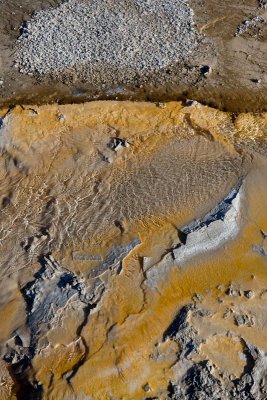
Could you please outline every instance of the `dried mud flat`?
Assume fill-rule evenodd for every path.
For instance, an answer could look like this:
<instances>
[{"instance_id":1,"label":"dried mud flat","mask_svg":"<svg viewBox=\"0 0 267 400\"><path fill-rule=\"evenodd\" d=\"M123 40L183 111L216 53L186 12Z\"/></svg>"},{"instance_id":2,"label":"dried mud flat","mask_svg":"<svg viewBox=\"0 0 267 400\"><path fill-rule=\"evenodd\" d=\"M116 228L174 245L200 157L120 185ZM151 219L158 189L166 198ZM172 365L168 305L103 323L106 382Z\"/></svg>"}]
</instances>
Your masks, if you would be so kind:
<instances>
[{"instance_id":1,"label":"dried mud flat","mask_svg":"<svg viewBox=\"0 0 267 400\"><path fill-rule=\"evenodd\" d=\"M264 399L266 395L266 294L267 286L266 251L267 225L266 213L267 191L266 147L267 115L240 114L234 120L232 115L196 103L184 106L180 103L93 102L76 105L19 106L1 111L1 295L0 299L1 331L1 398L6 399L234 399Z\"/></svg>"}]
</instances>

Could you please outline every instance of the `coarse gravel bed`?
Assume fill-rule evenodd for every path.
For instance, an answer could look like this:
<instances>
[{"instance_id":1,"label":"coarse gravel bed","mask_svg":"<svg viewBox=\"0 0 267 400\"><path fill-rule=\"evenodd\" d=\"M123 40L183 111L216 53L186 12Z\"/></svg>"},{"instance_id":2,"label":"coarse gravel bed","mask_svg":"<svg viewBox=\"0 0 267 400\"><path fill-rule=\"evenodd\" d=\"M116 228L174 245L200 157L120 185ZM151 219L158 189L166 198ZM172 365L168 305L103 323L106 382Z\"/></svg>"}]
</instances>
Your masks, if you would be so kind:
<instances>
[{"instance_id":1,"label":"coarse gravel bed","mask_svg":"<svg viewBox=\"0 0 267 400\"><path fill-rule=\"evenodd\" d=\"M32 19L23 25L16 49L15 64L21 73L57 76L66 72L84 79L95 84L115 76L119 77L120 83L130 83L136 75L147 77L167 66L184 61L197 47L201 37L194 24L192 11L186 0L112 0L69 0L58 7L37 12L33 15Z\"/></svg>"}]
</instances>

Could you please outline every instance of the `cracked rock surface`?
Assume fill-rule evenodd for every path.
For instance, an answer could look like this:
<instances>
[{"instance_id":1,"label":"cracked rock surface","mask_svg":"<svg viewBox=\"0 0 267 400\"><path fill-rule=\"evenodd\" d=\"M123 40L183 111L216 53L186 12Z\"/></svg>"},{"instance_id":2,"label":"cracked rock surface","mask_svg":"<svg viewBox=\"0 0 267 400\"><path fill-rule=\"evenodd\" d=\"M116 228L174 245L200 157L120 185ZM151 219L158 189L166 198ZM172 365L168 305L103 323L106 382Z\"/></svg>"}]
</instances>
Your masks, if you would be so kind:
<instances>
[{"instance_id":1,"label":"cracked rock surface","mask_svg":"<svg viewBox=\"0 0 267 400\"><path fill-rule=\"evenodd\" d=\"M77 400L118 400L265 399L267 394L267 339L266 335L267 279L267 145L267 115L248 113L235 115L193 102L184 105L179 102L159 103L103 101L73 105L14 106L0 110L0 201L1 207L0 250L0 398L4 400Z\"/></svg>"}]
</instances>

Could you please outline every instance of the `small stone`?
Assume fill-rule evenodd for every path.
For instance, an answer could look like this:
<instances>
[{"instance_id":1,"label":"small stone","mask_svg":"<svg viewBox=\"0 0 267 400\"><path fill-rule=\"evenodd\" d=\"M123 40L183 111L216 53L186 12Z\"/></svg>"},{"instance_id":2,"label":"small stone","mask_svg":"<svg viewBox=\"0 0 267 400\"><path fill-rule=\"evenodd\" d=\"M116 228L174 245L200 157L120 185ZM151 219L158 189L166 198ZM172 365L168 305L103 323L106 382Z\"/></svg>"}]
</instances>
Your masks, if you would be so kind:
<instances>
[{"instance_id":1,"label":"small stone","mask_svg":"<svg viewBox=\"0 0 267 400\"><path fill-rule=\"evenodd\" d=\"M143 386L143 390L146 392L149 392L151 390L149 384L147 383Z\"/></svg>"},{"instance_id":2,"label":"small stone","mask_svg":"<svg viewBox=\"0 0 267 400\"><path fill-rule=\"evenodd\" d=\"M166 104L164 103L159 102L158 104L157 102L157 107L162 108L160 109L165 109L166 108Z\"/></svg>"},{"instance_id":3,"label":"small stone","mask_svg":"<svg viewBox=\"0 0 267 400\"><path fill-rule=\"evenodd\" d=\"M254 297L254 292L251 290L246 290L248 291L244 291L244 293L245 297L249 298L249 299Z\"/></svg>"},{"instance_id":4,"label":"small stone","mask_svg":"<svg viewBox=\"0 0 267 400\"><path fill-rule=\"evenodd\" d=\"M110 164L113 162L113 159L110 157L103 155L103 161L104 161Z\"/></svg>"},{"instance_id":5,"label":"small stone","mask_svg":"<svg viewBox=\"0 0 267 400\"><path fill-rule=\"evenodd\" d=\"M64 122L65 118L64 114L60 113L61 114L58 114L57 118L59 122Z\"/></svg>"},{"instance_id":6,"label":"small stone","mask_svg":"<svg viewBox=\"0 0 267 400\"><path fill-rule=\"evenodd\" d=\"M116 138L112 138L111 143L110 141L109 146L112 150L117 151L123 147L129 147L129 141L128 143L127 139Z\"/></svg>"},{"instance_id":7,"label":"small stone","mask_svg":"<svg viewBox=\"0 0 267 400\"><path fill-rule=\"evenodd\" d=\"M227 289L226 294L232 297L237 297L239 295L239 291L235 289L230 285Z\"/></svg>"},{"instance_id":8,"label":"small stone","mask_svg":"<svg viewBox=\"0 0 267 400\"><path fill-rule=\"evenodd\" d=\"M192 298L193 301L197 302L201 302L202 301L204 297L200 294L199 293L195 293L195 294Z\"/></svg>"},{"instance_id":9,"label":"small stone","mask_svg":"<svg viewBox=\"0 0 267 400\"><path fill-rule=\"evenodd\" d=\"M267 4L266 0L258 0L259 4L259 7L265 9L267 8Z\"/></svg>"},{"instance_id":10,"label":"small stone","mask_svg":"<svg viewBox=\"0 0 267 400\"><path fill-rule=\"evenodd\" d=\"M200 71L203 76L207 77L211 74L212 70L212 68L211 67L207 65L204 65L200 67Z\"/></svg>"},{"instance_id":11,"label":"small stone","mask_svg":"<svg viewBox=\"0 0 267 400\"><path fill-rule=\"evenodd\" d=\"M251 327L256 324L255 323L253 316L248 315L244 314L245 315L236 315L235 318L235 322L237 326L244 326Z\"/></svg>"},{"instance_id":12,"label":"small stone","mask_svg":"<svg viewBox=\"0 0 267 400\"><path fill-rule=\"evenodd\" d=\"M187 99L185 103L185 104L187 107L194 106L198 104L198 102L194 100Z\"/></svg>"},{"instance_id":13,"label":"small stone","mask_svg":"<svg viewBox=\"0 0 267 400\"><path fill-rule=\"evenodd\" d=\"M252 77L251 82L258 84L261 83L261 79L253 78Z\"/></svg>"}]
</instances>

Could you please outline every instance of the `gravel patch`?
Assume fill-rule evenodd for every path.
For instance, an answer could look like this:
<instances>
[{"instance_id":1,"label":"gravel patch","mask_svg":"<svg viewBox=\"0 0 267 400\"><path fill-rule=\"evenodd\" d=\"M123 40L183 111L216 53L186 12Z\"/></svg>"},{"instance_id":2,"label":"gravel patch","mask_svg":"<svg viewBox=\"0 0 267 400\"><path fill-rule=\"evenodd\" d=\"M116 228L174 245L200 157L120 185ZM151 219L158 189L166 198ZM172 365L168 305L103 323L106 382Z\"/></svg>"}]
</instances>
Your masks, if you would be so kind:
<instances>
[{"instance_id":1,"label":"gravel patch","mask_svg":"<svg viewBox=\"0 0 267 400\"><path fill-rule=\"evenodd\" d=\"M37 12L30 21L23 24L16 51L16 65L21 73L57 76L65 72L85 79L93 83L106 81L109 77L124 83L131 81L136 75L148 77L163 68L186 60L197 46L201 38L194 25L192 12L186 0L119 0L115 2L111 0L69 0L56 8Z\"/></svg>"},{"instance_id":2,"label":"gravel patch","mask_svg":"<svg viewBox=\"0 0 267 400\"><path fill-rule=\"evenodd\" d=\"M256 35L260 33L260 30L262 26L266 22L264 18L260 16L256 16L252 18L244 21L237 27L237 32L236 30L235 36L241 36L246 33L250 31L251 31L252 36L258 36Z\"/></svg>"}]
</instances>

